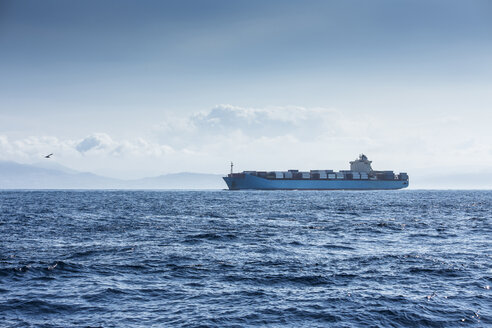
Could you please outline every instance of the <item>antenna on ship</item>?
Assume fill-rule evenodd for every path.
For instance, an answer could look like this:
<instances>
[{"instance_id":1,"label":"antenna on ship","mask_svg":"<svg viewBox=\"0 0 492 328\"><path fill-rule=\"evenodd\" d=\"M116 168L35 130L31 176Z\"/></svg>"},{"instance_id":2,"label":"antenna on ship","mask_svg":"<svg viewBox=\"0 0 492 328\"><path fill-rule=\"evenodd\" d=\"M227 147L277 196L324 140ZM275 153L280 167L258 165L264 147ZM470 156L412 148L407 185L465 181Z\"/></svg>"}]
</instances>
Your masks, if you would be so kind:
<instances>
[{"instance_id":1,"label":"antenna on ship","mask_svg":"<svg viewBox=\"0 0 492 328\"><path fill-rule=\"evenodd\" d=\"M231 176L233 173L233 164L232 160L230 164L231 168L231 172L230 170Z\"/></svg>"}]
</instances>

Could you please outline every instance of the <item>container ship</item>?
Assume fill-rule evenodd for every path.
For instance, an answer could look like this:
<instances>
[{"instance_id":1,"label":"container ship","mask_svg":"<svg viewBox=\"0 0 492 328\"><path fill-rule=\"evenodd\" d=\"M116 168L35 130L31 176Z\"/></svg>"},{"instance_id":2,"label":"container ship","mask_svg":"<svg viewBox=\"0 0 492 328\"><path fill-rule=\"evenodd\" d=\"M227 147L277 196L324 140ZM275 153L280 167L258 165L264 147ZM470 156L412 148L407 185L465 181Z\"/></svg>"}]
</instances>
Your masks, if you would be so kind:
<instances>
[{"instance_id":1,"label":"container ship","mask_svg":"<svg viewBox=\"0 0 492 328\"><path fill-rule=\"evenodd\" d=\"M231 173L227 176L223 178L228 186L229 190L241 190L245 189L256 190L381 190L400 189L408 187L409 183L409 178L407 173L402 173L396 174L392 171L377 171L372 169L371 164L366 155L362 154L355 160L350 162L350 170L341 170L337 172L330 170L321 170L301 171L297 170L279 171L244 171L240 173L233 173L233 165L231 162Z\"/></svg>"}]
</instances>

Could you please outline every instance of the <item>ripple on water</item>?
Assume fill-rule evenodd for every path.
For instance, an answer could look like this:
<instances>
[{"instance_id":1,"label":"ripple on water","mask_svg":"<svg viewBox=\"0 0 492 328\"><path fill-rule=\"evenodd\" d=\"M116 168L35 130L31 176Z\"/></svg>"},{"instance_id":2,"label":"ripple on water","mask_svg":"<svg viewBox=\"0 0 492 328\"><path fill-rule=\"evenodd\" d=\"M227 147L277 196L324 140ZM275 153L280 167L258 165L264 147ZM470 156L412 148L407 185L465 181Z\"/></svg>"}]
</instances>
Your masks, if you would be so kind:
<instances>
[{"instance_id":1,"label":"ripple on water","mask_svg":"<svg viewBox=\"0 0 492 328\"><path fill-rule=\"evenodd\" d=\"M492 270L490 234L492 230L492 191L417 191L407 190L399 192L259 192L193 191L0 191L0 319L5 327L115 327L124 326L253 327L372 327L417 327L492 326Z\"/></svg>"}]
</instances>

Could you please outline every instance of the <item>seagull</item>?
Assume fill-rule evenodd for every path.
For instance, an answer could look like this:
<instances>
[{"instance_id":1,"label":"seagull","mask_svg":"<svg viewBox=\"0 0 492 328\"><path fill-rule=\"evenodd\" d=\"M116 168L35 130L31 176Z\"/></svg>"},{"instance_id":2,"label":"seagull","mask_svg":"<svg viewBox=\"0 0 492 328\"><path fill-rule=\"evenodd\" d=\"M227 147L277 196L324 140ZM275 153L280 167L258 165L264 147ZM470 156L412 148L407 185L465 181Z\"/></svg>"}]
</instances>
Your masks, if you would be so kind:
<instances>
[{"instance_id":1,"label":"seagull","mask_svg":"<svg viewBox=\"0 0 492 328\"><path fill-rule=\"evenodd\" d=\"M49 159L50 158L52 158L50 157L54 154L52 153L49 154L43 157Z\"/></svg>"}]
</instances>

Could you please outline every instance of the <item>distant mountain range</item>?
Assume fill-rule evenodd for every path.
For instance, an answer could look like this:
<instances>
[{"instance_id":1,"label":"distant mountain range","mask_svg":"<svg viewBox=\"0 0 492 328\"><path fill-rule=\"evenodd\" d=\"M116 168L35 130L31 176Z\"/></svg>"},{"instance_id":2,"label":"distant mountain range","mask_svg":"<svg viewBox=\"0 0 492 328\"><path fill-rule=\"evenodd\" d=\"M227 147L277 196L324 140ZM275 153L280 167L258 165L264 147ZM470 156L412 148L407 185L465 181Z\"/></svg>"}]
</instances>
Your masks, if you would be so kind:
<instances>
[{"instance_id":1,"label":"distant mountain range","mask_svg":"<svg viewBox=\"0 0 492 328\"><path fill-rule=\"evenodd\" d=\"M0 161L0 189L225 189L226 186L220 174L186 173L165 174L160 176L129 180L110 178L86 172L80 172L60 165L53 161L46 161L29 165L6 161ZM492 171L466 172L455 174L442 174L432 173L427 170L410 172L410 189L492 189Z\"/></svg>"},{"instance_id":2,"label":"distant mountain range","mask_svg":"<svg viewBox=\"0 0 492 328\"><path fill-rule=\"evenodd\" d=\"M181 173L169 174L139 179L127 180L110 178L86 172L79 172L55 163L42 163L30 165L7 161L0 161L0 189L223 189L227 187L219 174L186 173Z\"/></svg>"}]
</instances>

